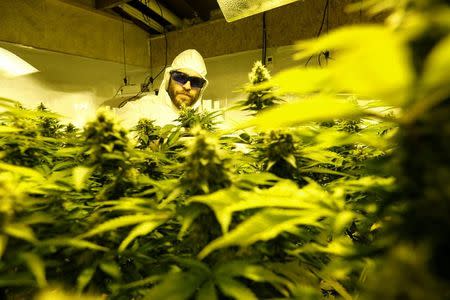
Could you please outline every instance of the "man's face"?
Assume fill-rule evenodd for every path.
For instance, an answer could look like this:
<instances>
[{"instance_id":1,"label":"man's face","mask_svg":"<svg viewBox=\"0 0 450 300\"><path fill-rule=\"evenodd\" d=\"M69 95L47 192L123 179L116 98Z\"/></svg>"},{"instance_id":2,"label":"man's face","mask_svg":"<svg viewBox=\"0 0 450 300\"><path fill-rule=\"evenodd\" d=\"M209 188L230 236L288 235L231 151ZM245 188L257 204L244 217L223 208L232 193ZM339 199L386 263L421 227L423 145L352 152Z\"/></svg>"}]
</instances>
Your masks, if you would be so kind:
<instances>
[{"instance_id":1,"label":"man's face","mask_svg":"<svg viewBox=\"0 0 450 300\"><path fill-rule=\"evenodd\" d=\"M177 75L182 77L182 74L172 74L169 83L168 89L167 91L171 99L173 104L178 108L192 106L197 100L200 94L201 88L193 86L191 81L188 81L183 84L175 80ZM175 72L183 73L189 76L201 78L200 74L192 70L188 69L180 69Z\"/></svg>"}]
</instances>

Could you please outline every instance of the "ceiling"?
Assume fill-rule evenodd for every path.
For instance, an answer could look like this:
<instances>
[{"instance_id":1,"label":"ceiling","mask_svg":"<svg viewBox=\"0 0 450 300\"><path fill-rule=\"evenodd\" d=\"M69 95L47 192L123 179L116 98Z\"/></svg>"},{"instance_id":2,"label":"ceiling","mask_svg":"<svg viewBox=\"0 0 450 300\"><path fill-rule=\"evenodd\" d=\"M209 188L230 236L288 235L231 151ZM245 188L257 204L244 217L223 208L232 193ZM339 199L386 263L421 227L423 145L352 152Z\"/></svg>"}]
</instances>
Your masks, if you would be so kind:
<instances>
[{"instance_id":1,"label":"ceiling","mask_svg":"<svg viewBox=\"0 0 450 300\"><path fill-rule=\"evenodd\" d=\"M94 0L93 3L96 9L120 16L131 21L146 31L151 35L159 35L165 32L176 30L218 18L223 18L217 0Z\"/></svg>"}]
</instances>

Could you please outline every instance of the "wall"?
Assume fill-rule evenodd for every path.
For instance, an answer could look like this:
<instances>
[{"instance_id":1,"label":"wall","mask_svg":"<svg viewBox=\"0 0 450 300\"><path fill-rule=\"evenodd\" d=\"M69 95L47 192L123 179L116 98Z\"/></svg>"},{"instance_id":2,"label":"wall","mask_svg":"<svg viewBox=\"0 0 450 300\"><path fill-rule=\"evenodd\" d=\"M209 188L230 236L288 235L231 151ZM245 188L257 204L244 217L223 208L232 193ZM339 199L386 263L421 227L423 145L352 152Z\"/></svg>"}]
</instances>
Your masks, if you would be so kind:
<instances>
[{"instance_id":1,"label":"wall","mask_svg":"<svg viewBox=\"0 0 450 300\"><path fill-rule=\"evenodd\" d=\"M167 34L167 59L169 64L177 54L186 49L193 48L198 50L204 57L208 71L208 79L210 84L203 98L219 101L221 107L227 107L239 100L244 100L246 96L241 87L248 81L248 74L251 70L254 62L262 58L262 14L251 16L228 24L223 18ZM305 61L298 62L291 59L295 52L294 45L296 41L315 37L321 25L326 0L306 0L297 2L266 12L267 56L272 56L273 62L267 67L272 74L296 64L303 66ZM346 13L346 7L350 4L359 0L329 0L328 22L324 22L322 34L325 34L329 30L349 24L373 22L380 22L384 19L383 15L369 17L363 12ZM164 65L166 44L164 35L150 39L150 49L152 72L154 76ZM247 113L227 111L225 117L230 121L243 118ZM313 57L309 65L318 65L317 57ZM160 78L154 83L154 88L159 87Z\"/></svg>"},{"instance_id":2,"label":"wall","mask_svg":"<svg viewBox=\"0 0 450 300\"><path fill-rule=\"evenodd\" d=\"M228 24L224 18L212 21L167 34L167 56L169 62L184 49L195 48L206 58L253 50L262 49L262 14L252 16ZM326 0L305 0L292 3L266 12L267 47L272 48L291 45L300 40L315 37L318 31L323 17ZM362 0L329 0L328 23L324 24L323 33L325 33L327 25L329 30L347 24L377 21L382 20L379 16L370 18L364 14L358 12L346 13L345 10L348 4ZM153 67L164 65L166 44L164 36L160 36L151 39L151 63Z\"/></svg>"},{"instance_id":3,"label":"wall","mask_svg":"<svg viewBox=\"0 0 450 300\"><path fill-rule=\"evenodd\" d=\"M41 72L14 78L0 78L0 97L9 98L20 102L26 107L35 108L41 101L52 110L65 116L66 120L74 123L79 126L83 125L88 118L92 117L97 107L102 103L112 98L123 84L124 70L123 64L48 51L36 49L8 43L0 42L0 47L7 49L37 68ZM140 84L148 72L146 68L131 66L127 66L127 73L130 84Z\"/></svg>"},{"instance_id":4,"label":"wall","mask_svg":"<svg viewBox=\"0 0 450 300\"><path fill-rule=\"evenodd\" d=\"M72 4L67 1L47 0L0 0L0 41L14 43L29 46L36 48L84 57L123 63L123 25L125 29L125 37L127 64L142 66L149 66L148 34L137 26L127 21L123 23L121 19L93 9L87 6L90 4L86 1L79 3Z\"/></svg>"},{"instance_id":5,"label":"wall","mask_svg":"<svg viewBox=\"0 0 450 300\"><path fill-rule=\"evenodd\" d=\"M38 68L42 72L15 79L0 79L0 96L13 98L35 106L42 101L58 112L81 119L84 111L92 113L102 102L116 107L122 99L111 100L121 85L124 74L121 27L122 20L89 10L89 0L77 0L78 5L70 5L67 1L45 0L18 0L14 1L0 1L0 40L5 39L15 43L0 42L0 46L10 50ZM261 58L261 14L231 23L220 19L168 34L168 59L169 65L174 56L186 48L196 48L204 55L208 71L209 87L204 95L204 99L219 101L222 108L246 96L239 90L248 80L248 75L254 62ZM274 59L269 69L273 74L296 63L292 59L294 41L315 36L320 26L325 0L304 0L267 12L267 55ZM132 24L125 23L127 43L127 72L131 83L140 84L148 73L154 76L164 65L165 42L162 36L151 40L151 55L147 55L147 34ZM346 24L370 21L367 17L357 12L349 15L344 12L344 8L351 0L330 0L329 29ZM158 88L161 78L157 78L152 88ZM14 43L26 45L39 45L33 48L22 47ZM227 118L242 117L227 112ZM149 72L150 56L153 69ZM316 64L316 58L310 64Z\"/></svg>"}]
</instances>

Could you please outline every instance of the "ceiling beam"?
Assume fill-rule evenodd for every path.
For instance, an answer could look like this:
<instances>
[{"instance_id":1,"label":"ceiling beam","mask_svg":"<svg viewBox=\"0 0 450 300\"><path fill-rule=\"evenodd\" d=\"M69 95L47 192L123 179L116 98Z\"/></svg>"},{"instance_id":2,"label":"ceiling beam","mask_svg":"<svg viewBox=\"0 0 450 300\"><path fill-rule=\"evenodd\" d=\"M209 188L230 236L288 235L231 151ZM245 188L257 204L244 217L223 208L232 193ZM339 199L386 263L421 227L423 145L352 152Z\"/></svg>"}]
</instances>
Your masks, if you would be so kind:
<instances>
[{"instance_id":1,"label":"ceiling beam","mask_svg":"<svg viewBox=\"0 0 450 300\"><path fill-rule=\"evenodd\" d=\"M95 8L98 9L104 10L105 9L116 7L122 4L124 4L131 1L132 0L95 0Z\"/></svg>"},{"instance_id":2,"label":"ceiling beam","mask_svg":"<svg viewBox=\"0 0 450 300\"><path fill-rule=\"evenodd\" d=\"M143 29L152 35L157 35L161 34L164 30L162 26L154 20L148 19L144 19L141 14L137 11L130 7L122 6L124 7L114 7L110 9L119 15L123 18L131 21L139 27Z\"/></svg>"},{"instance_id":3,"label":"ceiling beam","mask_svg":"<svg viewBox=\"0 0 450 300\"><path fill-rule=\"evenodd\" d=\"M191 19L195 17L195 10L190 6L183 0L164 0L164 5L171 11L180 18L183 19Z\"/></svg>"},{"instance_id":4,"label":"ceiling beam","mask_svg":"<svg viewBox=\"0 0 450 300\"><path fill-rule=\"evenodd\" d=\"M155 1L138 0L134 0L130 2L129 1L128 5L133 6L157 21L161 24L165 26L169 24L176 28L182 28L183 24L182 20L171 11L158 1L154 0Z\"/></svg>"}]
</instances>

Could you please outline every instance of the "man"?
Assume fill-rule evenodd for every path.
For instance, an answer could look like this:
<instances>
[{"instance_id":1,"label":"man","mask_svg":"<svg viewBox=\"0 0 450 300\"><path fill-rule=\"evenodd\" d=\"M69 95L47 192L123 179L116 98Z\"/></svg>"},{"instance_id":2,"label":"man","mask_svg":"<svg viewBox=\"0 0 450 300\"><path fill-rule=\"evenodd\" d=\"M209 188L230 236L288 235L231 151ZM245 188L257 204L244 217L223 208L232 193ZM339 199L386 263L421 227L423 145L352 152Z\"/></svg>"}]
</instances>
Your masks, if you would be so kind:
<instances>
[{"instance_id":1,"label":"man","mask_svg":"<svg viewBox=\"0 0 450 300\"><path fill-rule=\"evenodd\" d=\"M128 103L122 108L118 110L118 115L122 119L122 123L125 127L130 128L136 125L140 118L145 118L150 119L155 121L155 125L162 126L169 124L174 124L174 120L178 118L180 110L184 107L198 107L202 96L208 84L206 78L207 70L202 56L195 49L190 49L182 52L175 58L170 67L166 68L158 95L151 95L145 96L136 101Z\"/></svg>"}]
</instances>

